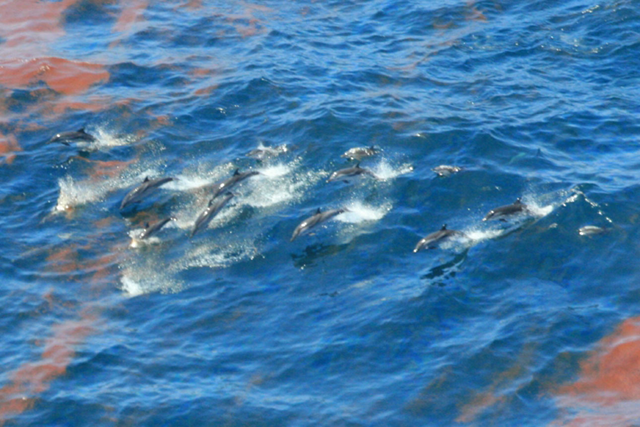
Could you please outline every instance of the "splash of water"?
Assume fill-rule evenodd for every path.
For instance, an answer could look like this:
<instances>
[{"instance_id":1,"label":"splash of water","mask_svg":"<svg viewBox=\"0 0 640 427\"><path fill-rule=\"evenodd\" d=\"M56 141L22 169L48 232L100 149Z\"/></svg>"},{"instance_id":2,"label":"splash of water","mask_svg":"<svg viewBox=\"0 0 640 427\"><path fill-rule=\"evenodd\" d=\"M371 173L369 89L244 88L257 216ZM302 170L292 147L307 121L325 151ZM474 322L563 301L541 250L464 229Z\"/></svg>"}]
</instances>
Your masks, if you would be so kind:
<instances>
[{"instance_id":1,"label":"splash of water","mask_svg":"<svg viewBox=\"0 0 640 427\"><path fill-rule=\"evenodd\" d=\"M192 268L204 267L211 268L223 268L236 263L244 259L252 259L255 255L257 251L253 243L247 241L233 242L226 242L222 245L208 241L191 249L177 262L171 266L171 271L178 272Z\"/></svg>"},{"instance_id":2,"label":"splash of water","mask_svg":"<svg viewBox=\"0 0 640 427\"><path fill-rule=\"evenodd\" d=\"M394 166L384 159L372 167L370 169L378 179L385 181L397 178L399 176L412 172L414 168L411 164L406 163L398 166Z\"/></svg>"},{"instance_id":3,"label":"splash of water","mask_svg":"<svg viewBox=\"0 0 640 427\"><path fill-rule=\"evenodd\" d=\"M121 267L123 271L120 282L121 288L125 295L132 297L154 292L171 293L179 292L186 286L170 274L166 273L166 266L164 260L156 260L152 258L131 258L125 266Z\"/></svg>"},{"instance_id":4,"label":"splash of water","mask_svg":"<svg viewBox=\"0 0 640 427\"><path fill-rule=\"evenodd\" d=\"M146 169L141 172L135 173L126 170L122 171L119 175L106 180L96 181L91 179L81 180L75 179L68 175L58 180L60 190L57 202L53 212L66 212L83 205L104 200L109 193L113 191L130 187L136 183L142 182L146 176L153 176L159 173L153 169Z\"/></svg>"},{"instance_id":5,"label":"splash of water","mask_svg":"<svg viewBox=\"0 0 640 427\"><path fill-rule=\"evenodd\" d=\"M365 204L359 201L355 201L345 206L348 210L348 211L336 217L336 220L346 223L356 224L371 221L377 221L383 218L391 209L391 204L384 204L377 207Z\"/></svg>"}]
</instances>

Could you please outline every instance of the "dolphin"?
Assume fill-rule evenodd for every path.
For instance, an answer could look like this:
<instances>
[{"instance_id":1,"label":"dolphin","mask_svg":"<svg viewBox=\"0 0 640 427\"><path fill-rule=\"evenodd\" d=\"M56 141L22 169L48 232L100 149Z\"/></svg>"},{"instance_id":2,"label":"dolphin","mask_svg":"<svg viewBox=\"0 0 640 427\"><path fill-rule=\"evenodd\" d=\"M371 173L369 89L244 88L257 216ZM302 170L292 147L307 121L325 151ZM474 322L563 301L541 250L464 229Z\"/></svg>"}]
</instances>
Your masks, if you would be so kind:
<instances>
[{"instance_id":1,"label":"dolphin","mask_svg":"<svg viewBox=\"0 0 640 427\"><path fill-rule=\"evenodd\" d=\"M459 231L455 230L451 230L447 229L447 225L445 223L441 229L428 235L419 241L412 252L416 253L424 248L433 249L437 245L448 239L455 237L461 237L466 235Z\"/></svg>"},{"instance_id":2,"label":"dolphin","mask_svg":"<svg viewBox=\"0 0 640 427\"><path fill-rule=\"evenodd\" d=\"M228 190L238 183L250 177L260 174L260 173L256 171L252 171L240 173L238 168L231 177L224 181L215 185L213 194L212 198L215 198L222 193L227 190Z\"/></svg>"},{"instance_id":3,"label":"dolphin","mask_svg":"<svg viewBox=\"0 0 640 427\"><path fill-rule=\"evenodd\" d=\"M483 221L487 221L493 219L498 219L501 221L506 221L505 217L511 217L511 216L528 212L529 209L527 205L522 203L520 198L517 198L513 204L502 206L492 210L483 218Z\"/></svg>"},{"instance_id":4,"label":"dolphin","mask_svg":"<svg viewBox=\"0 0 640 427\"><path fill-rule=\"evenodd\" d=\"M228 192L214 203L215 197L210 200L206 209L200 214L195 223L192 231L191 236L192 237L199 231L207 226L210 222L219 212L227 203L230 199L234 197L234 193Z\"/></svg>"},{"instance_id":5,"label":"dolphin","mask_svg":"<svg viewBox=\"0 0 640 427\"><path fill-rule=\"evenodd\" d=\"M432 169L432 171L436 173L438 176L442 177L446 177L458 172L459 172L463 169L461 167L455 166L444 165L440 165Z\"/></svg>"},{"instance_id":6,"label":"dolphin","mask_svg":"<svg viewBox=\"0 0 640 427\"><path fill-rule=\"evenodd\" d=\"M319 207L314 215L306 219L299 224L294 231L290 240L291 241L295 240L298 236L308 231L312 228L338 215L350 211L345 208L341 208L322 212Z\"/></svg>"},{"instance_id":7,"label":"dolphin","mask_svg":"<svg viewBox=\"0 0 640 427\"><path fill-rule=\"evenodd\" d=\"M608 229L600 227L591 225L587 225L580 228L578 231L581 236L586 236L604 233Z\"/></svg>"},{"instance_id":8,"label":"dolphin","mask_svg":"<svg viewBox=\"0 0 640 427\"><path fill-rule=\"evenodd\" d=\"M144 231L138 238L138 240L143 240L148 238L159 231L160 229L170 221L174 220L176 219L172 217L168 217L150 226L149 223L145 223Z\"/></svg>"},{"instance_id":9,"label":"dolphin","mask_svg":"<svg viewBox=\"0 0 640 427\"><path fill-rule=\"evenodd\" d=\"M260 147L250 151L245 155L258 160L262 160L269 157L275 157L288 151L290 151L286 145L281 145L274 147Z\"/></svg>"},{"instance_id":10,"label":"dolphin","mask_svg":"<svg viewBox=\"0 0 640 427\"><path fill-rule=\"evenodd\" d=\"M96 141L96 138L90 134L86 133L85 129L82 128L76 131L71 131L59 133L53 136L48 142L50 143L59 142L65 145L69 146L71 144L69 142L81 141L88 142L92 142Z\"/></svg>"},{"instance_id":11,"label":"dolphin","mask_svg":"<svg viewBox=\"0 0 640 427\"><path fill-rule=\"evenodd\" d=\"M174 180L174 178L169 177L150 180L149 177L146 177L142 184L141 184L129 192L122 201L120 207L121 210L127 206L131 204L139 202L154 189L160 187L166 183Z\"/></svg>"},{"instance_id":12,"label":"dolphin","mask_svg":"<svg viewBox=\"0 0 640 427\"><path fill-rule=\"evenodd\" d=\"M357 147L349 149L348 151L341 155L342 158L346 158L351 159L360 160L365 157L373 156L380 151L373 146L369 147Z\"/></svg>"},{"instance_id":13,"label":"dolphin","mask_svg":"<svg viewBox=\"0 0 640 427\"><path fill-rule=\"evenodd\" d=\"M378 178L374 173L367 169L359 167L359 161L356 166L339 170L333 173L326 182L336 181L335 180L345 179L353 177L360 175L369 175L377 179Z\"/></svg>"}]
</instances>

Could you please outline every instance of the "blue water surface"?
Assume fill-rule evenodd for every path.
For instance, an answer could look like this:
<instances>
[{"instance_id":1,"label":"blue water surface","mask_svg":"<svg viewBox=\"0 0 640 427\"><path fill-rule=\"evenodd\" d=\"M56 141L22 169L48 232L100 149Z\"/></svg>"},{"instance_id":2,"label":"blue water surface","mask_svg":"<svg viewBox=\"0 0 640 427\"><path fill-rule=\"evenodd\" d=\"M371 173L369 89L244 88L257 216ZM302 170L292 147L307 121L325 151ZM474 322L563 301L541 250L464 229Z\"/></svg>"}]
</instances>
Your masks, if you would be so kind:
<instances>
[{"instance_id":1,"label":"blue water surface","mask_svg":"<svg viewBox=\"0 0 640 427\"><path fill-rule=\"evenodd\" d=\"M16 141L0 166L0 329L3 338L0 347L0 425L387 425L552 425L570 423L582 410L558 397L581 375L581 364L620 323L639 314L640 130L640 15L637 2L627 0L592 3L581 0L528 2L486 1L397 2L391 1L259 2L86 2L35 2L35 7L62 8L52 20L57 37L41 40L36 56L61 73L69 72L50 57L95 66L107 75L80 90L65 90L43 70L25 84L3 77L0 134ZM209 201L212 185L230 177L236 169L261 172L233 188L235 196L206 229L189 238L194 223ZM341 156L348 148L374 146L380 151L359 164L377 175L327 183L330 173L356 164ZM176 177L130 209L118 209L125 195L147 177ZM512 223L481 221L490 210L520 198L531 208L527 217ZM412 252L418 241L444 224L467 235L435 249ZM294 228L318 209L350 209L290 243ZM55 133L85 128L95 142L46 143ZM145 225L168 216L176 217L149 242L134 241ZM17 61L35 60L3 33L0 48ZM245 154L259 147L284 147L278 156L257 160ZM463 167L459 173L440 178L431 169L441 164ZM603 233L583 236L577 230L589 224L603 228ZM635 415L621 412L624 426L639 422ZM9 74L13 63L6 59L0 73Z\"/></svg>"}]
</instances>

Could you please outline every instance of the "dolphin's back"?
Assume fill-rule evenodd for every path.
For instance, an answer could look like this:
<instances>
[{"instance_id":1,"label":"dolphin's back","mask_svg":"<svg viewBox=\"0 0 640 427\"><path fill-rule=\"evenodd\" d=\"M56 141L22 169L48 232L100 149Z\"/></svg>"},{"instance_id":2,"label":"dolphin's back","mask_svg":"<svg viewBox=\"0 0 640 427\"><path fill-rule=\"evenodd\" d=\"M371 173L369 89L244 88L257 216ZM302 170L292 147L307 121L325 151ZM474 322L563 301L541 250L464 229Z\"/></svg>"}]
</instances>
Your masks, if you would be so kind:
<instances>
[{"instance_id":1,"label":"dolphin's back","mask_svg":"<svg viewBox=\"0 0 640 427\"><path fill-rule=\"evenodd\" d=\"M237 168L232 176L226 180L214 186L213 198L215 198L223 192L228 190L238 183L248 178L260 174L256 171L251 171L242 173L241 174Z\"/></svg>"},{"instance_id":2,"label":"dolphin's back","mask_svg":"<svg viewBox=\"0 0 640 427\"><path fill-rule=\"evenodd\" d=\"M154 234L156 233L170 221L174 218L170 217L169 217L157 222L151 226L147 227L140 237L141 238L138 239L143 240L150 237Z\"/></svg>"},{"instance_id":3,"label":"dolphin's back","mask_svg":"<svg viewBox=\"0 0 640 427\"><path fill-rule=\"evenodd\" d=\"M306 219L299 224L294 231L290 240L291 241L295 240L298 236L305 232L330 219L346 211L343 207L342 208L323 212L318 209L316 213L312 216Z\"/></svg>"},{"instance_id":4,"label":"dolphin's back","mask_svg":"<svg viewBox=\"0 0 640 427\"><path fill-rule=\"evenodd\" d=\"M219 199L211 199L207 207L200 215L195 222L194 227L192 231L191 236L192 237L199 231L207 226L210 222L219 212L234 195L228 191L225 196Z\"/></svg>"},{"instance_id":5,"label":"dolphin's back","mask_svg":"<svg viewBox=\"0 0 640 427\"><path fill-rule=\"evenodd\" d=\"M155 179L151 180L147 177L144 182L129 192L125 197L120 205L120 209L123 209L127 206L131 204L139 201L147 194L152 190L161 186L168 182L172 181L174 178L168 177Z\"/></svg>"}]
</instances>

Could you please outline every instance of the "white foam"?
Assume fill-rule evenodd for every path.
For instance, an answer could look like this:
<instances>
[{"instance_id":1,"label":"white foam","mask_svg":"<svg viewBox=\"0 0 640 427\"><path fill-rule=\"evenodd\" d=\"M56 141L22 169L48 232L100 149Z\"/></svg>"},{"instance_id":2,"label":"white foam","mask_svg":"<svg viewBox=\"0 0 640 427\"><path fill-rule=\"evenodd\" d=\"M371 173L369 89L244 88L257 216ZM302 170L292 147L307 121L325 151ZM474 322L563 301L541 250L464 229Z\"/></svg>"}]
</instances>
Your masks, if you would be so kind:
<instances>
[{"instance_id":1,"label":"white foam","mask_svg":"<svg viewBox=\"0 0 640 427\"><path fill-rule=\"evenodd\" d=\"M556 207L554 204L542 205L538 204L536 200L531 200L525 199L524 201L527 205L529 211L531 215L537 218L541 218L546 216L552 212Z\"/></svg>"},{"instance_id":2,"label":"white foam","mask_svg":"<svg viewBox=\"0 0 640 427\"><path fill-rule=\"evenodd\" d=\"M132 297L154 292L172 293L181 291L184 287L184 284L174 278L173 276L166 273L167 269L164 261L160 260L156 261L155 257L147 258L140 258L138 259L131 259L128 264L124 267L121 279L121 287L124 293Z\"/></svg>"},{"instance_id":3,"label":"white foam","mask_svg":"<svg viewBox=\"0 0 640 427\"><path fill-rule=\"evenodd\" d=\"M469 241L470 245L474 245L486 240L494 239L505 233L505 229L484 229L476 227L471 228L463 230L466 237Z\"/></svg>"},{"instance_id":4,"label":"white foam","mask_svg":"<svg viewBox=\"0 0 640 427\"><path fill-rule=\"evenodd\" d=\"M281 164L276 164L265 167L257 170L263 175L268 178L275 178L284 176L290 173L295 168L295 164L283 164L279 163Z\"/></svg>"},{"instance_id":5,"label":"white foam","mask_svg":"<svg viewBox=\"0 0 640 427\"><path fill-rule=\"evenodd\" d=\"M162 187L178 191L190 191L203 188L212 185L229 177L232 172L233 167L230 163L211 168L210 168L205 165L199 165L197 169L191 171L187 171L174 177L176 178Z\"/></svg>"},{"instance_id":6,"label":"white foam","mask_svg":"<svg viewBox=\"0 0 640 427\"><path fill-rule=\"evenodd\" d=\"M145 293L140 285L130 278L125 276L122 276L121 281L122 289L124 293L131 297L139 296Z\"/></svg>"},{"instance_id":7,"label":"white foam","mask_svg":"<svg viewBox=\"0 0 640 427\"><path fill-rule=\"evenodd\" d=\"M249 181L247 187L249 191L245 198L244 203L250 206L258 208L265 208L280 205L285 205L288 203L299 200L303 197L305 190L322 179L324 175L320 172L310 171L299 173L297 171L299 167L298 161L287 164L278 164L257 170L261 173Z\"/></svg>"},{"instance_id":8,"label":"white foam","mask_svg":"<svg viewBox=\"0 0 640 427\"><path fill-rule=\"evenodd\" d=\"M207 241L190 249L178 262L171 266L171 271L177 272L192 268L204 267L211 268L223 268L240 261L244 259L252 259L258 251L254 245L247 242L231 242L227 241L222 244Z\"/></svg>"},{"instance_id":9,"label":"white foam","mask_svg":"<svg viewBox=\"0 0 640 427\"><path fill-rule=\"evenodd\" d=\"M398 166L394 166L389 163L384 159L378 163L371 168L370 169L378 179L383 180L387 180L394 179L401 175L409 173L413 171L413 166L409 164L403 164Z\"/></svg>"},{"instance_id":10,"label":"white foam","mask_svg":"<svg viewBox=\"0 0 640 427\"><path fill-rule=\"evenodd\" d=\"M121 171L119 175L101 181L97 181L90 179L81 180L75 179L68 175L58 180L60 190L57 202L53 212L62 212L71 210L79 206L90 203L104 200L107 194L112 191L129 187L142 180L147 176L157 175L157 171L150 169L136 174L132 174L126 170Z\"/></svg>"},{"instance_id":11,"label":"white foam","mask_svg":"<svg viewBox=\"0 0 640 427\"><path fill-rule=\"evenodd\" d=\"M137 137L129 134L121 135L115 134L104 126L99 126L92 131L92 135L95 135L96 141L92 142L89 148L92 148L100 150L107 149L115 147L131 145L137 141Z\"/></svg>"},{"instance_id":12,"label":"white foam","mask_svg":"<svg viewBox=\"0 0 640 427\"><path fill-rule=\"evenodd\" d=\"M335 219L342 222L355 224L367 221L377 221L381 219L391 210L391 204L386 204L376 207L357 201L344 206L349 210L342 214L338 215Z\"/></svg>"}]
</instances>

